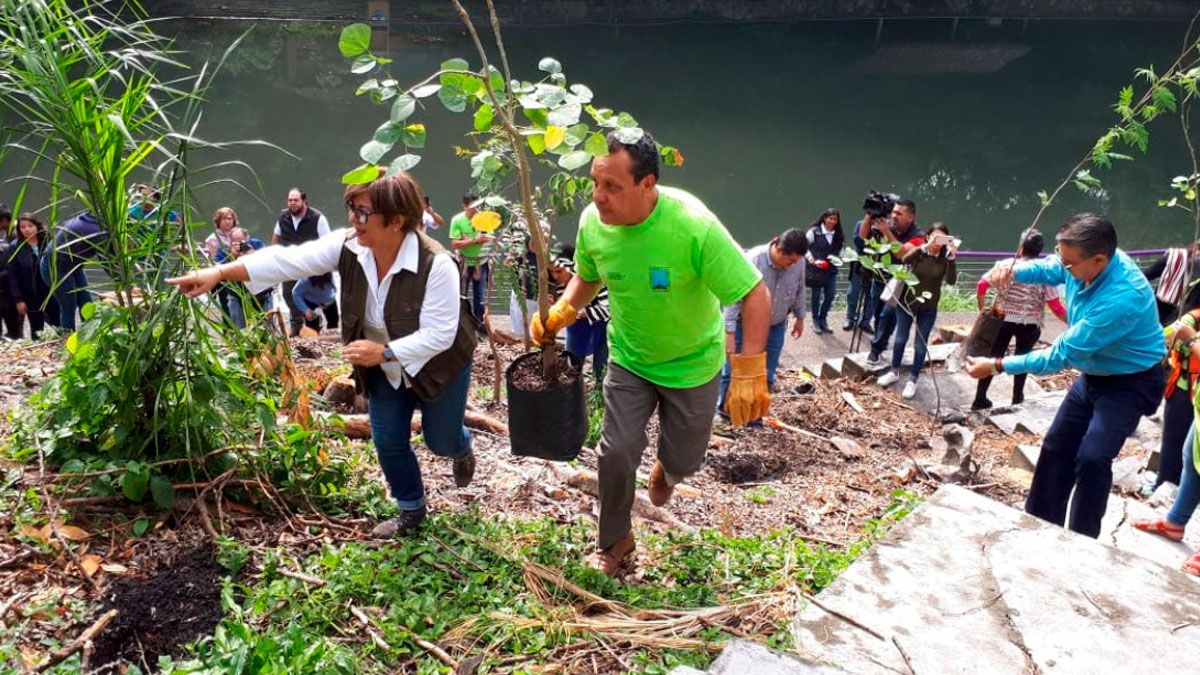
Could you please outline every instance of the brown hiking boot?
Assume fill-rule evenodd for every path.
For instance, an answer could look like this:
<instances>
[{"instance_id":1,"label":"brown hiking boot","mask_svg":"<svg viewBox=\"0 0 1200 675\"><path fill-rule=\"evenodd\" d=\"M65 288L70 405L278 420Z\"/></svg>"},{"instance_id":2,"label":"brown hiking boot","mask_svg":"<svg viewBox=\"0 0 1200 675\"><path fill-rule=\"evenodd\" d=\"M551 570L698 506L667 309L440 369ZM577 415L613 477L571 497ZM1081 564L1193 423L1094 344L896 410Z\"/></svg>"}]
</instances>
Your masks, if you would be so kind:
<instances>
[{"instance_id":1,"label":"brown hiking boot","mask_svg":"<svg viewBox=\"0 0 1200 675\"><path fill-rule=\"evenodd\" d=\"M426 508L422 507L415 510L402 511L400 515L379 523L372 531L372 536L378 538L386 538L401 537L415 534L425 519L426 513Z\"/></svg>"},{"instance_id":2,"label":"brown hiking boot","mask_svg":"<svg viewBox=\"0 0 1200 675\"><path fill-rule=\"evenodd\" d=\"M589 562L590 566L610 577L616 576L621 567L632 561L633 555L636 549L636 542L631 532L624 538L606 548L597 550Z\"/></svg>"},{"instance_id":3,"label":"brown hiking boot","mask_svg":"<svg viewBox=\"0 0 1200 675\"><path fill-rule=\"evenodd\" d=\"M656 461L648 480L647 487L649 499L653 505L661 507L667 503L673 493L674 488L667 483L666 474L665 470L660 461Z\"/></svg>"},{"instance_id":4,"label":"brown hiking boot","mask_svg":"<svg viewBox=\"0 0 1200 675\"><path fill-rule=\"evenodd\" d=\"M453 459L453 474L456 486L462 488L469 486L473 478L476 466L476 461L472 450L464 457Z\"/></svg>"}]
</instances>

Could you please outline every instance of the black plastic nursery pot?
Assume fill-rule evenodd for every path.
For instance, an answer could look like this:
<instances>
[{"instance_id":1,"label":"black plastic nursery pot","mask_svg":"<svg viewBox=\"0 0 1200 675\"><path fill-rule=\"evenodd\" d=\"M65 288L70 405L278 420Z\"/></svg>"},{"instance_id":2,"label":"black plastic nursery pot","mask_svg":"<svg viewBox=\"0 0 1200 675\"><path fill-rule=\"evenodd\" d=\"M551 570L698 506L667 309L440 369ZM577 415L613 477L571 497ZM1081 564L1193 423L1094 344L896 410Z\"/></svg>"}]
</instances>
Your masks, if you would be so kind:
<instances>
[{"instance_id":1,"label":"black plastic nursery pot","mask_svg":"<svg viewBox=\"0 0 1200 675\"><path fill-rule=\"evenodd\" d=\"M556 386L542 384L534 391L514 384L514 373L532 366L541 374L541 352L532 352L520 356L511 363L505 373L510 441L513 454L555 461L571 461L577 457L586 437L588 423L581 360L573 354L563 351L567 363Z\"/></svg>"}]
</instances>

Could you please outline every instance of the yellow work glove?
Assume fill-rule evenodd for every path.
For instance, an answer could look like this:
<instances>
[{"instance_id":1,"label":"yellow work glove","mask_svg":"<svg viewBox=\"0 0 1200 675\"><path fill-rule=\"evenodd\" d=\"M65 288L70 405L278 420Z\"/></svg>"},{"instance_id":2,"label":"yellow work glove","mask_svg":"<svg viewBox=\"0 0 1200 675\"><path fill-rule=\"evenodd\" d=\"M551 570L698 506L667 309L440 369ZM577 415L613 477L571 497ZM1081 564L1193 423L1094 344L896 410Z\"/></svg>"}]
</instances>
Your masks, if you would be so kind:
<instances>
[{"instance_id":1,"label":"yellow work glove","mask_svg":"<svg viewBox=\"0 0 1200 675\"><path fill-rule=\"evenodd\" d=\"M530 323L530 333L534 342L540 344L548 344L554 341L555 334L559 331L575 322L579 311L564 299L560 299L550 307L548 311L546 325L542 325L540 312L535 312Z\"/></svg>"},{"instance_id":2,"label":"yellow work glove","mask_svg":"<svg viewBox=\"0 0 1200 675\"><path fill-rule=\"evenodd\" d=\"M740 426L763 417L768 413L770 402L770 393L767 385L766 354L762 353L750 355L731 354L729 357L731 366L731 381L726 397L726 409L734 426Z\"/></svg>"}]
</instances>

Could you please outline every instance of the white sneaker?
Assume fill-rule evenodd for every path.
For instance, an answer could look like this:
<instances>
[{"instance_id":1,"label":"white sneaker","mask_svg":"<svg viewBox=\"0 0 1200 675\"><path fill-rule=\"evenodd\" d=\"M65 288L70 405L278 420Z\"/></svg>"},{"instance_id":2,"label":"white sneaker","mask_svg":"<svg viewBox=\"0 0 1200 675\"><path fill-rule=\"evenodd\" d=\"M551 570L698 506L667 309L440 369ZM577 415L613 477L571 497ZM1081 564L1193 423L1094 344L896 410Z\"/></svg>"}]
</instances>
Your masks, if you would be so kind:
<instances>
[{"instance_id":1,"label":"white sneaker","mask_svg":"<svg viewBox=\"0 0 1200 675\"><path fill-rule=\"evenodd\" d=\"M877 384L883 387L887 387L899 381L899 377L897 373L890 370L877 379Z\"/></svg>"},{"instance_id":2,"label":"white sneaker","mask_svg":"<svg viewBox=\"0 0 1200 675\"><path fill-rule=\"evenodd\" d=\"M917 380L909 380L904 387L902 394L902 398L907 399L911 399L915 397L918 389Z\"/></svg>"},{"instance_id":3,"label":"white sneaker","mask_svg":"<svg viewBox=\"0 0 1200 675\"><path fill-rule=\"evenodd\" d=\"M869 354L867 359L866 359L865 363L868 368L879 368L885 365L885 362L883 360L882 355L874 356Z\"/></svg>"}]
</instances>

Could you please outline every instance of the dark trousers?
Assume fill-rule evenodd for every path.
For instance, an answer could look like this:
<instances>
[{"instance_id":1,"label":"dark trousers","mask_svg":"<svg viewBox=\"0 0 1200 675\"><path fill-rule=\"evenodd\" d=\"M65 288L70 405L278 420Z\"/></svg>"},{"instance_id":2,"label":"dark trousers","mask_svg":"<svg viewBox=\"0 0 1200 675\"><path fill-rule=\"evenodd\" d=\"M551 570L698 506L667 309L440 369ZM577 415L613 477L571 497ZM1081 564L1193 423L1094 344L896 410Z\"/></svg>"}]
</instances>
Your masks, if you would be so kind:
<instances>
[{"instance_id":1,"label":"dark trousers","mask_svg":"<svg viewBox=\"0 0 1200 675\"><path fill-rule=\"evenodd\" d=\"M471 295L473 312L477 321L482 322L487 304L487 295L490 271L490 266L486 262L475 265L467 265L462 268L462 294L466 295L469 288Z\"/></svg>"},{"instance_id":2,"label":"dark trousers","mask_svg":"<svg viewBox=\"0 0 1200 675\"><path fill-rule=\"evenodd\" d=\"M304 324L304 314L298 310L294 303L292 296L293 289L297 282L295 281L285 281L282 286L282 292L285 303L289 311L289 335L293 336L297 335Z\"/></svg>"},{"instance_id":3,"label":"dark trousers","mask_svg":"<svg viewBox=\"0 0 1200 675\"><path fill-rule=\"evenodd\" d=\"M0 302L0 318L3 322L6 334L9 339L16 340L21 339L23 328L23 320L20 314L18 313L14 302L7 298L3 298Z\"/></svg>"},{"instance_id":4,"label":"dark trousers","mask_svg":"<svg viewBox=\"0 0 1200 675\"><path fill-rule=\"evenodd\" d=\"M1134 431L1141 417L1152 413L1158 405L1163 379L1161 365L1133 374L1109 376L1083 375L1075 381L1064 400L1044 440L1026 503L1026 512L1047 521L1062 526L1066 520L1069 500L1071 530L1094 538L1098 536L1112 482L1112 463L1126 440Z\"/></svg>"},{"instance_id":5,"label":"dark trousers","mask_svg":"<svg viewBox=\"0 0 1200 675\"><path fill-rule=\"evenodd\" d=\"M1015 338L1015 354L1020 355L1030 352L1036 344L1041 334L1041 327L1035 324L1027 324L1015 323L1006 321L1002 325L989 355L994 358L1002 357L1006 355L1010 342ZM1026 374L1013 375L1013 391L1012 404L1018 404L1024 400L1023 391L1027 378ZM977 391L975 397L977 403L986 399L986 395L993 378L989 376L980 380L977 385Z\"/></svg>"},{"instance_id":6,"label":"dark trousers","mask_svg":"<svg viewBox=\"0 0 1200 675\"><path fill-rule=\"evenodd\" d=\"M1176 388L1171 397L1164 399L1163 428L1160 449L1158 474L1155 486L1156 488L1164 482L1169 482L1179 485L1183 466L1183 454L1181 450L1194 418L1194 410L1191 403L1191 391L1186 391ZM1190 452L1190 448L1184 449Z\"/></svg>"},{"instance_id":7,"label":"dark trousers","mask_svg":"<svg viewBox=\"0 0 1200 675\"><path fill-rule=\"evenodd\" d=\"M811 307L814 325L823 328L827 328L827 317L835 295L837 278L836 271L830 270L825 272L825 279L815 280L807 285L811 290Z\"/></svg>"}]
</instances>

